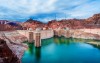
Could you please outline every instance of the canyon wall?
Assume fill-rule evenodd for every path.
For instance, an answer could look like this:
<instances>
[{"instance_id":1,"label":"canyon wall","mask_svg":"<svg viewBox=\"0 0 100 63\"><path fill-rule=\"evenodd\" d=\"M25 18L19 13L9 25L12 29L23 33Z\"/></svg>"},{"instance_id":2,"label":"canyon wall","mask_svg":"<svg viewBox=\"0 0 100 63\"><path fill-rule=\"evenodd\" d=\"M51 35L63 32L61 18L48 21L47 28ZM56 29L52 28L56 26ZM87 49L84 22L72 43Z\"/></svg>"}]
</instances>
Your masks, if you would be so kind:
<instances>
[{"instance_id":1,"label":"canyon wall","mask_svg":"<svg viewBox=\"0 0 100 63\"><path fill-rule=\"evenodd\" d=\"M79 30L87 33L96 34L100 35L100 29L79 29Z\"/></svg>"},{"instance_id":2,"label":"canyon wall","mask_svg":"<svg viewBox=\"0 0 100 63\"><path fill-rule=\"evenodd\" d=\"M59 36L63 36L68 38L72 37L73 38L77 38L90 39L100 40L100 29L72 29L68 30L60 29L61 30L56 30L54 31L55 35Z\"/></svg>"}]
</instances>

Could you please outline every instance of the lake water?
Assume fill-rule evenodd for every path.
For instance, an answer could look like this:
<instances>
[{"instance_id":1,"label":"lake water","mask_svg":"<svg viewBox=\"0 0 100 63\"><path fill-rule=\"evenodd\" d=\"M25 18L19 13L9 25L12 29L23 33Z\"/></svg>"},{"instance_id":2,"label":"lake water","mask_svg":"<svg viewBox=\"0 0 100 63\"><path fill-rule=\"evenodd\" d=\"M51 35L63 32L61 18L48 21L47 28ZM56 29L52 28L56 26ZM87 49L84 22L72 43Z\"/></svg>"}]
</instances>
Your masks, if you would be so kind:
<instances>
[{"instance_id":1,"label":"lake water","mask_svg":"<svg viewBox=\"0 0 100 63\"><path fill-rule=\"evenodd\" d=\"M29 47L28 50L26 50L23 56L21 61L23 62L21 63L100 63L100 47L98 47L85 43L87 42L91 42L89 41L94 42L95 42L95 40L91 40L75 39L69 38L69 39L62 37L52 37L54 38L46 39L42 40L42 46L40 48L36 48L35 49L34 44L27 43ZM99 40L98 42L100 42Z\"/></svg>"}]
</instances>

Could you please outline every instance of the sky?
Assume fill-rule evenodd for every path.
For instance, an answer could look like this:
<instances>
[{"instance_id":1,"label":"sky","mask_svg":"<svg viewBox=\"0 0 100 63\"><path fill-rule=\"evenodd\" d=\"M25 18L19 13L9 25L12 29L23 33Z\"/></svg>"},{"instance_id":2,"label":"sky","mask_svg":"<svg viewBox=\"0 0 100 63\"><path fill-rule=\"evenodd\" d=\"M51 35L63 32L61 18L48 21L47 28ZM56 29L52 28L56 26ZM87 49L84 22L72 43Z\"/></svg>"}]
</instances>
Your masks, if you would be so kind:
<instances>
[{"instance_id":1,"label":"sky","mask_svg":"<svg viewBox=\"0 0 100 63\"><path fill-rule=\"evenodd\" d=\"M75 18L80 19L84 19L90 17L94 14L100 13L100 0L0 0L0 20L4 20L17 21L22 21L20 22L28 20L30 18L35 19L33 20L38 20L42 22L47 22L54 19L60 20L63 19L71 19Z\"/></svg>"}]
</instances>

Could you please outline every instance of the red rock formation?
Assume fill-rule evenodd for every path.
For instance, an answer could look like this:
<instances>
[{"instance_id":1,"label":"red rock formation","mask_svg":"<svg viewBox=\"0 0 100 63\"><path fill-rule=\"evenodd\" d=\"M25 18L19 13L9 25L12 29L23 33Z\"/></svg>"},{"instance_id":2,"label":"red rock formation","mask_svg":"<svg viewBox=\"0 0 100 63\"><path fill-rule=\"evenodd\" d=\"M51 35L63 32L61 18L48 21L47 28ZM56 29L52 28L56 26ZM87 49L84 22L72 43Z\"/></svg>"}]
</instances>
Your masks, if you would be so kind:
<instances>
[{"instance_id":1,"label":"red rock formation","mask_svg":"<svg viewBox=\"0 0 100 63\"><path fill-rule=\"evenodd\" d=\"M28 20L22 24L23 28L26 29L32 28L33 30L39 27L43 28L44 25L45 24L36 20L30 19Z\"/></svg>"},{"instance_id":2,"label":"red rock formation","mask_svg":"<svg viewBox=\"0 0 100 63\"><path fill-rule=\"evenodd\" d=\"M18 25L16 26L8 24L5 24L5 23L9 22L5 20L1 20L0 23L3 23L1 24L0 25L0 30L19 30L17 29L22 30L22 29L26 30L30 28L34 29L33 30L39 27L40 28L46 28L44 27L49 28L53 28L51 29L60 28L58 27L63 28L64 28L68 27L74 29L87 28L100 28L100 14L96 14L91 17L87 19L63 19L58 21L56 20L52 20L50 21L46 24L45 24L41 22L36 20L30 19L23 23L15 23Z\"/></svg>"},{"instance_id":3,"label":"red rock formation","mask_svg":"<svg viewBox=\"0 0 100 63\"><path fill-rule=\"evenodd\" d=\"M68 19L64 20L64 19L59 21L53 20L48 23L48 25L49 27L54 29L55 28L60 28L58 27L63 28L64 28L68 27L73 29L86 28L100 28L100 14L96 14L91 17L87 19Z\"/></svg>"},{"instance_id":4,"label":"red rock formation","mask_svg":"<svg viewBox=\"0 0 100 63\"><path fill-rule=\"evenodd\" d=\"M100 13L98 14L96 14L91 17L87 19L85 20L87 21L84 21L86 27L91 28L100 28Z\"/></svg>"},{"instance_id":5,"label":"red rock formation","mask_svg":"<svg viewBox=\"0 0 100 63\"><path fill-rule=\"evenodd\" d=\"M49 22L48 25L49 27L55 29L56 28L60 28L58 27L63 28L67 28L65 27L74 28L84 28L83 23L82 21L84 20L73 19L69 19L67 20L62 20L58 21L54 20Z\"/></svg>"},{"instance_id":6,"label":"red rock formation","mask_svg":"<svg viewBox=\"0 0 100 63\"><path fill-rule=\"evenodd\" d=\"M98 14L96 14L89 18L88 18L86 22L90 24L100 24L100 13Z\"/></svg>"}]
</instances>

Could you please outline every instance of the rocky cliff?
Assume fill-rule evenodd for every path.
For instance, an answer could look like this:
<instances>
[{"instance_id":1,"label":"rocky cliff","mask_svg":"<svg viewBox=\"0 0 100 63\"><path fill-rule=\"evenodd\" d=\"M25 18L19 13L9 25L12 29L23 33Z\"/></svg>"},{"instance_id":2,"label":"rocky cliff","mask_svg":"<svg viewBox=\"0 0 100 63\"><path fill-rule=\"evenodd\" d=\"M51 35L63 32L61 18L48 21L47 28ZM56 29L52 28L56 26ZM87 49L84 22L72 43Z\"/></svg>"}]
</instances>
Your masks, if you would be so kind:
<instances>
[{"instance_id":1,"label":"rocky cliff","mask_svg":"<svg viewBox=\"0 0 100 63\"><path fill-rule=\"evenodd\" d=\"M27 49L27 45L26 45L23 43L21 43L28 40L26 36L25 38L25 36L21 34L16 31L0 31L0 38L5 40L8 46L16 56L17 56L20 60L22 56L24 51Z\"/></svg>"},{"instance_id":2,"label":"rocky cliff","mask_svg":"<svg viewBox=\"0 0 100 63\"><path fill-rule=\"evenodd\" d=\"M91 17L87 19L85 20L87 21L84 21L85 26L88 28L100 28L100 13L98 14L96 14Z\"/></svg>"},{"instance_id":3,"label":"rocky cliff","mask_svg":"<svg viewBox=\"0 0 100 63\"><path fill-rule=\"evenodd\" d=\"M15 54L11 51L9 47L7 46L6 41L5 41L1 39L0 40L0 63L20 63L20 61Z\"/></svg>"},{"instance_id":4,"label":"rocky cliff","mask_svg":"<svg viewBox=\"0 0 100 63\"><path fill-rule=\"evenodd\" d=\"M97 25L95 24L100 24L100 13L98 14L96 14L86 20L87 24L92 24Z\"/></svg>"},{"instance_id":5,"label":"rocky cliff","mask_svg":"<svg viewBox=\"0 0 100 63\"><path fill-rule=\"evenodd\" d=\"M69 19L67 20L60 20L58 21L54 20L49 22L48 25L49 27L54 28L60 28L58 27L62 28L66 28L66 27L74 29L75 28L84 28L83 21L85 20L83 19L78 20L80 19Z\"/></svg>"},{"instance_id":6,"label":"rocky cliff","mask_svg":"<svg viewBox=\"0 0 100 63\"><path fill-rule=\"evenodd\" d=\"M35 29L39 27L40 28L41 26L41 29L44 25L45 24L39 21L35 20L34 20L30 18L30 19L23 23L22 25L24 30L31 28L34 30Z\"/></svg>"}]
</instances>

